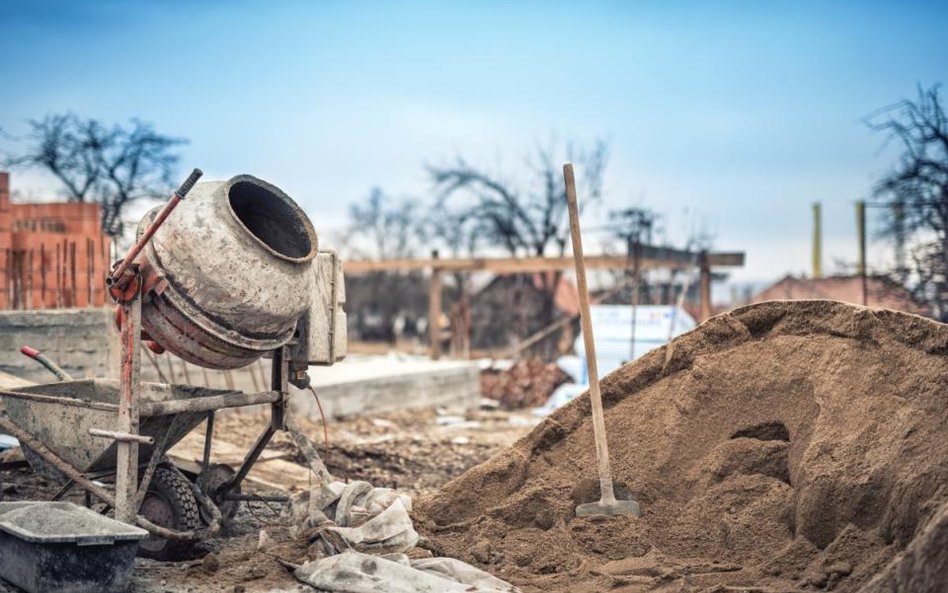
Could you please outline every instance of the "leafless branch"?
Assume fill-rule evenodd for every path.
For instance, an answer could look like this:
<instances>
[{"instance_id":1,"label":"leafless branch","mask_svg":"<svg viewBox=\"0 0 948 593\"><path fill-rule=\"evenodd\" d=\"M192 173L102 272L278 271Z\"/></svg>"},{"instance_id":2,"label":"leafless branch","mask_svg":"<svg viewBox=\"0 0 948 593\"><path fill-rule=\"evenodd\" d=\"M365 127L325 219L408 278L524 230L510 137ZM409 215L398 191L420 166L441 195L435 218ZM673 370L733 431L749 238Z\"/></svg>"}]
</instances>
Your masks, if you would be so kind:
<instances>
[{"instance_id":1,"label":"leafless branch","mask_svg":"<svg viewBox=\"0 0 948 593\"><path fill-rule=\"evenodd\" d=\"M161 197L172 188L172 177L179 158L172 150L186 141L158 134L150 124L133 119L129 127L118 125L108 127L94 119L83 119L74 114L50 114L43 119L29 121L30 131L24 141L26 145L23 153L3 160L7 167L35 167L47 171L62 183L67 199L79 202L100 201L103 206L103 230L113 235L121 233L122 215L128 204L137 199Z\"/></svg>"}]
</instances>

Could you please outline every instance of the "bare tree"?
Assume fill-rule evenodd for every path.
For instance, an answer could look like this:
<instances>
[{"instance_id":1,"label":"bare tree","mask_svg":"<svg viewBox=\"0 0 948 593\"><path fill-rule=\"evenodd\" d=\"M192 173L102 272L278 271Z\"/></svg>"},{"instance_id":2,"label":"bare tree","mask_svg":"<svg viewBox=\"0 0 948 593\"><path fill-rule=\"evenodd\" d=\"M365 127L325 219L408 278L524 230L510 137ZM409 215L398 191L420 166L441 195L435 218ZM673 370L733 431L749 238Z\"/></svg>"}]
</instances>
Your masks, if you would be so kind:
<instances>
[{"instance_id":1,"label":"bare tree","mask_svg":"<svg viewBox=\"0 0 948 593\"><path fill-rule=\"evenodd\" d=\"M895 240L898 260L904 260L904 247L910 243L909 262L896 261L896 274L901 281L908 283L915 296L930 306L933 314L942 320L948 320L948 118L939 96L939 84L927 89L919 87L917 100L904 100L883 108L865 119L872 130L887 134L887 141L898 141L904 148L900 159L891 172L877 183L873 193L888 205L883 221L883 232Z\"/></svg>"},{"instance_id":2,"label":"bare tree","mask_svg":"<svg viewBox=\"0 0 948 593\"><path fill-rule=\"evenodd\" d=\"M427 313L426 301L427 285L420 272L391 272L379 271L360 276L347 277L347 299L351 313L348 318L354 334L364 339L378 339L391 340L406 330L410 334L413 325ZM349 220L343 240L348 255L363 259L390 259L407 258L416 255L423 240L417 202L411 199L396 200L379 188L373 188L364 201L350 205Z\"/></svg>"},{"instance_id":3,"label":"bare tree","mask_svg":"<svg viewBox=\"0 0 948 593\"><path fill-rule=\"evenodd\" d=\"M444 166L429 166L429 174L438 194L437 209L467 224L465 243L472 248L499 246L513 256L546 256L552 246L562 256L568 241L569 230L561 163L567 160L574 162L582 178L583 204L587 205L601 198L602 180L608 156L607 144L598 140L588 149L580 149L568 144L561 155L552 147L539 147L526 163L533 179L521 187L517 187L459 157L451 164Z\"/></svg>"},{"instance_id":4,"label":"bare tree","mask_svg":"<svg viewBox=\"0 0 948 593\"><path fill-rule=\"evenodd\" d=\"M561 151L552 143L546 147L538 147L525 161L530 180L522 184L510 183L500 176L468 163L462 156L445 166L429 166L428 171L438 197L429 225L438 230L432 235L455 250L462 249L473 252L499 247L514 257L564 255L569 238L569 225L561 166L564 161L573 161L581 177L584 207L601 198L603 177L609 150L605 142L596 140L590 148L580 148L568 143ZM541 307L528 319L510 310L497 310L492 305L494 320L515 340L515 333L521 338L552 323L556 317L555 296L563 272L538 275ZM529 287L537 285L532 277L520 279L511 286ZM464 298L464 280L457 279L458 285ZM499 319L506 314L511 318ZM515 293L511 298L521 298Z\"/></svg>"},{"instance_id":5,"label":"bare tree","mask_svg":"<svg viewBox=\"0 0 948 593\"><path fill-rule=\"evenodd\" d=\"M103 230L113 236L122 232L122 215L128 204L138 199L163 197L172 187L174 174L179 157L172 150L186 141L158 134L151 125L138 120L132 120L127 128L118 124L108 126L95 119L83 119L71 113L49 115L42 119L29 121L30 131L25 139L26 147L22 154L5 159L5 166L35 167L45 170L61 182L69 200L80 202L99 201L103 207Z\"/></svg>"},{"instance_id":6,"label":"bare tree","mask_svg":"<svg viewBox=\"0 0 948 593\"><path fill-rule=\"evenodd\" d=\"M362 258L387 259L410 257L416 253L421 233L417 203L412 199L396 200L377 187L372 189L365 202L351 204L349 208L349 223L344 241L352 254Z\"/></svg>"}]
</instances>

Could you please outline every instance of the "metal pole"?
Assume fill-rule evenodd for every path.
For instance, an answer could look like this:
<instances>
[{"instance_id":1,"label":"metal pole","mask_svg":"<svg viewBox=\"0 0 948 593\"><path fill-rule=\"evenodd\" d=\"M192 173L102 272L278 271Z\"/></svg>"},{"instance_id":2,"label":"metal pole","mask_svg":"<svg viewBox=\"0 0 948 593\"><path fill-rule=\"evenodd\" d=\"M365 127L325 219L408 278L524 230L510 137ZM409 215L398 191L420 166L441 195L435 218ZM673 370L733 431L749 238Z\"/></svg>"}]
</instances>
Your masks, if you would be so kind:
<instances>
[{"instance_id":1,"label":"metal pole","mask_svg":"<svg viewBox=\"0 0 948 593\"><path fill-rule=\"evenodd\" d=\"M39 308L47 308L46 293L46 260L45 243L41 243L40 246L40 306Z\"/></svg>"},{"instance_id":2,"label":"metal pole","mask_svg":"<svg viewBox=\"0 0 948 593\"><path fill-rule=\"evenodd\" d=\"M139 425L140 366L139 336L141 329L141 311L140 288L137 288L131 298L121 304L122 310L121 346L122 350L121 387L117 428L119 432L138 435ZM134 524L137 511L136 505L138 458L138 443L129 441L116 441L117 453L116 496L115 515L118 520Z\"/></svg>"},{"instance_id":3,"label":"metal pole","mask_svg":"<svg viewBox=\"0 0 948 593\"><path fill-rule=\"evenodd\" d=\"M70 242L69 248L71 261L70 266L70 270L71 304L72 307L78 307L77 280L76 242Z\"/></svg>"},{"instance_id":4,"label":"metal pole","mask_svg":"<svg viewBox=\"0 0 948 593\"><path fill-rule=\"evenodd\" d=\"M279 393L281 396L279 400L271 404L271 429L276 430L285 430L285 417L286 399L288 395L289 387L288 381L289 375L289 364L288 347L284 346L273 351L273 355L271 361L271 391Z\"/></svg>"},{"instance_id":5,"label":"metal pole","mask_svg":"<svg viewBox=\"0 0 948 593\"><path fill-rule=\"evenodd\" d=\"M158 229L177 206L185 197L203 173L200 169L195 168L189 176L175 192L169 201L155 217L152 222L121 262L107 279L106 284L110 287L121 279L124 273L135 260Z\"/></svg>"},{"instance_id":6,"label":"metal pole","mask_svg":"<svg viewBox=\"0 0 948 593\"><path fill-rule=\"evenodd\" d=\"M204 445L202 460L202 474L206 475L210 466L210 462L214 429L215 411L211 410L207 414Z\"/></svg>"},{"instance_id":7,"label":"metal pole","mask_svg":"<svg viewBox=\"0 0 948 593\"><path fill-rule=\"evenodd\" d=\"M28 265L27 288L27 309L34 309L34 299L33 295L34 281L34 249L30 248L28 252Z\"/></svg>"},{"instance_id":8,"label":"metal pole","mask_svg":"<svg viewBox=\"0 0 948 593\"><path fill-rule=\"evenodd\" d=\"M87 299L86 306L89 307L95 306L93 304L94 267L94 244L92 239L86 239L86 277Z\"/></svg>"}]
</instances>

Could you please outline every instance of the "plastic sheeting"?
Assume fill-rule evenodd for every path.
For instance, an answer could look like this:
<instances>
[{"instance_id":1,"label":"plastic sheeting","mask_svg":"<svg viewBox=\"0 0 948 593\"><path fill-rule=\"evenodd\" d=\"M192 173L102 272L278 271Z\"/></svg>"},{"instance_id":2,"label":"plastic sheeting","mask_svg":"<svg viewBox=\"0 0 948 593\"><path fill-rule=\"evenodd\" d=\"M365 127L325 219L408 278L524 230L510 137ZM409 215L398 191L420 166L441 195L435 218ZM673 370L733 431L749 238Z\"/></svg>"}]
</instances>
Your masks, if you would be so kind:
<instances>
[{"instance_id":1,"label":"plastic sheeting","mask_svg":"<svg viewBox=\"0 0 948 593\"><path fill-rule=\"evenodd\" d=\"M457 560L444 558L432 558L408 561L407 557L398 558L374 556L352 551L306 563L295 571L295 576L301 581L324 591L344 593L518 593L518 589L487 573Z\"/></svg>"},{"instance_id":2,"label":"plastic sheeting","mask_svg":"<svg viewBox=\"0 0 948 593\"><path fill-rule=\"evenodd\" d=\"M312 491L294 497L289 510L293 522L304 529L316 529L310 540L316 551L324 557L305 563L295 571L296 578L320 590L338 593L518 593L517 588L485 572L456 559L444 558L425 558L410 560L404 553L415 547L419 539L410 517L411 499L388 488L374 488L368 482L332 482L316 486Z\"/></svg>"}]
</instances>

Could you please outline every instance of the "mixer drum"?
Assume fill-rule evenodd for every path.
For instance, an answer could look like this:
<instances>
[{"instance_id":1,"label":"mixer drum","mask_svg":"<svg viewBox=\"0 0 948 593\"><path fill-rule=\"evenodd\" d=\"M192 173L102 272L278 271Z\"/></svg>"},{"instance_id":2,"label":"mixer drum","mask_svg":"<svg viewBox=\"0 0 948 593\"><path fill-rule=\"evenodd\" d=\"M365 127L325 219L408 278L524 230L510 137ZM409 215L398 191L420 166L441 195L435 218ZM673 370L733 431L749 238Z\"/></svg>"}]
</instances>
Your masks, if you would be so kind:
<instances>
[{"instance_id":1,"label":"mixer drum","mask_svg":"<svg viewBox=\"0 0 948 593\"><path fill-rule=\"evenodd\" d=\"M317 252L317 237L312 224L300 207L278 188L250 175L241 175L224 182L199 183L158 230L142 255L143 272L151 288L143 301L142 326L151 339L184 360L211 369L233 369L249 364L267 352L285 344L292 338L297 320L310 307L313 297L311 263ZM157 211L150 212L140 223L139 232L146 228Z\"/></svg>"}]
</instances>

